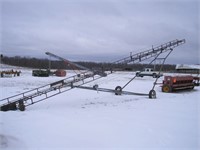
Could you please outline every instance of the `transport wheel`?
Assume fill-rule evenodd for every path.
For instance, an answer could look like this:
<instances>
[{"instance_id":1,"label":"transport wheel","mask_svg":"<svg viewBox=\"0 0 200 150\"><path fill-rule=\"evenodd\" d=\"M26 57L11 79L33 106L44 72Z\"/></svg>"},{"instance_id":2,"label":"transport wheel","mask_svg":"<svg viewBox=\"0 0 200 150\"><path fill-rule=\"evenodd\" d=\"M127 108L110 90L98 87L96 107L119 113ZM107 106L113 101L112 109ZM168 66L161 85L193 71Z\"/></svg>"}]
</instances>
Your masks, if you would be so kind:
<instances>
[{"instance_id":1,"label":"transport wheel","mask_svg":"<svg viewBox=\"0 0 200 150\"><path fill-rule=\"evenodd\" d=\"M18 107L20 111L25 111L25 106L23 101L21 100L17 102L19 102L19 103Z\"/></svg>"},{"instance_id":2,"label":"transport wheel","mask_svg":"<svg viewBox=\"0 0 200 150\"><path fill-rule=\"evenodd\" d=\"M168 84L167 86L166 84L162 86L162 92L164 92L168 93L172 91L172 89Z\"/></svg>"},{"instance_id":3,"label":"transport wheel","mask_svg":"<svg viewBox=\"0 0 200 150\"><path fill-rule=\"evenodd\" d=\"M150 100L151 99L155 99L156 97L156 91L154 90L150 90L149 95Z\"/></svg>"},{"instance_id":4,"label":"transport wheel","mask_svg":"<svg viewBox=\"0 0 200 150\"><path fill-rule=\"evenodd\" d=\"M17 110L17 107L15 102L8 104L8 108L10 108L7 110Z\"/></svg>"},{"instance_id":5,"label":"transport wheel","mask_svg":"<svg viewBox=\"0 0 200 150\"><path fill-rule=\"evenodd\" d=\"M98 88L98 84L95 84L93 87L93 89L97 90Z\"/></svg>"},{"instance_id":6,"label":"transport wheel","mask_svg":"<svg viewBox=\"0 0 200 150\"><path fill-rule=\"evenodd\" d=\"M21 111L25 111L25 105L21 104L19 106L19 110Z\"/></svg>"},{"instance_id":7,"label":"transport wheel","mask_svg":"<svg viewBox=\"0 0 200 150\"><path fill-rule=\"evenodd\" d=\"M115 95L121 95L122 91L122 88L119 86L118 85L115 89Z\"/></svg>"}]
</instances>

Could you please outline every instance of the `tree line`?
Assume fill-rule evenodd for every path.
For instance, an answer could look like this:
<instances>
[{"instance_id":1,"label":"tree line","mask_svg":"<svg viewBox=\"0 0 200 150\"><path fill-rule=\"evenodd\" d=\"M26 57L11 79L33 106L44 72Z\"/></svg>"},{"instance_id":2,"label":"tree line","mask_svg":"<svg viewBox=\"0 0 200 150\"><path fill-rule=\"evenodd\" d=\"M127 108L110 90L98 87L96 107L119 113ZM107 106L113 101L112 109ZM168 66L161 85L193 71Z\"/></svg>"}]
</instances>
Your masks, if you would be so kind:
<instances>
[{"instance_id":1,"label":"tree line","mask_svg":"<svg viewBox=\"0 0 200 150\"><path fill-rule=\"evenodd\" d=\"M43 59L26 57L16 56L15 57L1 56L1 63L14 66L25 67L37 69L75 69L68 64L62 61L57 61L53 60L49 61L48 59ZM145 69L143 68L147 66L147 64L121 64L115 64L104 62L95 62L77 61L79 62L74 62L76 63L83 66L87 68L94 69L111 70L117 70L124 71L122 70L129 71L133 71ZM175 65L167 64L165 64L162 70L165 71L174 71L175 69ZM147 67L154 68L155 70L159 70L160 69L160 65L150 65Z\"/></svg>"}]
</instances>

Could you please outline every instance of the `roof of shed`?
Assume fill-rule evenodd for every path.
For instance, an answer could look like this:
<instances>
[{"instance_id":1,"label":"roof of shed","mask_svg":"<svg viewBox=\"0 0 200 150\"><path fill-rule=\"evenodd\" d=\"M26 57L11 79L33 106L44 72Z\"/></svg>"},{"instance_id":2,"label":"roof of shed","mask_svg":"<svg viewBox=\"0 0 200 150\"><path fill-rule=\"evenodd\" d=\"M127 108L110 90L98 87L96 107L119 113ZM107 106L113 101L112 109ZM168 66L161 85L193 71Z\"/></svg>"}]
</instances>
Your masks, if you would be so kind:
<instances>
[{"instance_id":1,"label":"roof of shed","mask_svg":"<svg viewBox=\"0 0 200 150\"><path fill-rule=\"evenodd\" d=\"M176 69L200 69L200 65L193 65L181 64L177 64L176 67Z\"/></svg>"}]
</instances>

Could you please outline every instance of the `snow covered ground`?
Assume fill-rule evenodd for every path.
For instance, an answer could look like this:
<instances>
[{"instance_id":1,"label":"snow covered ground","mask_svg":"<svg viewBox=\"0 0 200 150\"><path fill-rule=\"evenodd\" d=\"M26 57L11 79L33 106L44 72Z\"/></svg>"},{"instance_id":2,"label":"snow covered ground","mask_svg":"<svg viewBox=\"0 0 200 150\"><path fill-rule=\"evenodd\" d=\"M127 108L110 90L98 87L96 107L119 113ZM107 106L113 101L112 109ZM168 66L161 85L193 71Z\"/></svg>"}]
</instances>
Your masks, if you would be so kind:
<instances>
[{"instance_id":1,"label":"snow covered ground","mask_svg":"<svg viewBox=\"0 0 200 150\"><path fill-rule=\"evenodd\" d=\"M200 104L199 100L200 92L200 86L191 91L184 91L176 93L162 93L159 84L155 89L157 93L157 98L153 99L143 96L125 95L117 96L112 93L106 93L81 89L74 89L28 107L25 112L17 111L0 112L0 149L5 150L97 150L124 150L128 149L133 150L196 150L200 149ZM0 99L1 99L59 80L64 78L58 77L32 77L31 73L31 69L26 69L20 68L22 72L21 77L5 78L0 78ZM134 72L118 72L105 78L100 79L88 84L92 86L97 83L101 87L114 89L118 85L122 86L133 77ZM128 91L148 93L152 86L155 79L148 77L135 79L125 90ZM68 77L74 74L68 71ZM159 81L162 82L162 77Z\"/></svg>"}]
</instances>

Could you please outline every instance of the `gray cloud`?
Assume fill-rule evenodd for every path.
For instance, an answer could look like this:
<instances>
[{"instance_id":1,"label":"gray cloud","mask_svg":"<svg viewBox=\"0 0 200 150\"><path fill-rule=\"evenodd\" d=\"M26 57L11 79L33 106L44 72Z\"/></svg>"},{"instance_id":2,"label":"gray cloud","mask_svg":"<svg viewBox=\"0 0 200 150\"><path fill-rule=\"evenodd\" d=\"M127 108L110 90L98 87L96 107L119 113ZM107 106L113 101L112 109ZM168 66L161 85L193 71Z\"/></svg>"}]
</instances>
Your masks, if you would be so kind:
<instances>
[{"instance_id":1,"label":"gray cloud","mask_svg":"<svg viewBox=\"0 0 200 150\"><path fill-rule=\"evenodd\" d=\"M45 57L44 51L50 51L67 58L77 60L84 60L111 61L127 55L131 52L136 52L148 49L153 45L158 45L176 39L186 38L186 44L175 49L167 63L199 63L199 15L199 5L198 1L161 1L157 0L143 1L136 0L122 1L94 1L86 0L64 1L60 0L56 1L31 1L17 0L13 1L9 0L3 0L1 3L1 46L1 53L12 56L16 55L40 57Z\"/></svg>"}]
</instances>

